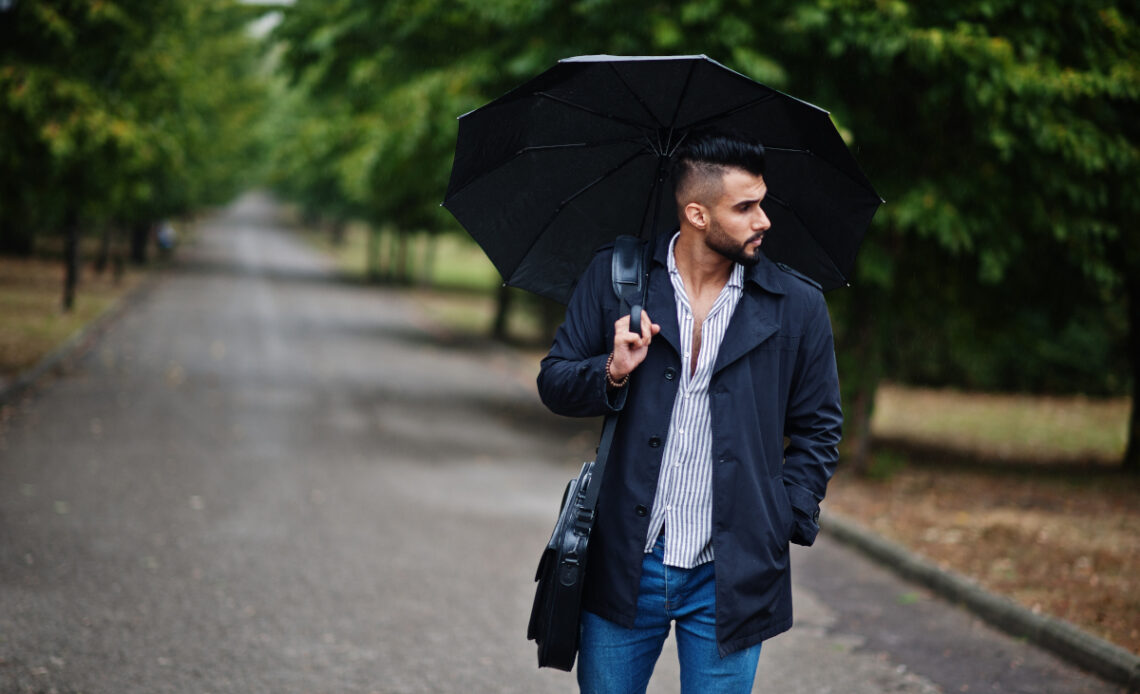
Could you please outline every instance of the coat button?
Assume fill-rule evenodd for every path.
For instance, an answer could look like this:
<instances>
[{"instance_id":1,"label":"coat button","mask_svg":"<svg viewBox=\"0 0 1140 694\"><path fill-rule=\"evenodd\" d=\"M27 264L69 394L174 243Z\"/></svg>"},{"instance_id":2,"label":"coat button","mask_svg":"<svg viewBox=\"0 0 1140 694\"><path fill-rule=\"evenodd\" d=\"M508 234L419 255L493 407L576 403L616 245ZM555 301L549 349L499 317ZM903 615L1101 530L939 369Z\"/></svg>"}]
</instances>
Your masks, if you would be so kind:
<instances>
[{"instance_id":1,"label":"coat button","mask_svg":"<svg viewBox=\"0 0 1140 694\"><path fill-rule=\"evenodd\" d=\"M648 441L648 445L652 448L658 448L661 444L661 439L656 436L652 436Z\"/></svg>"},{"instance_id":2,"label":"coat button","mask_svg":"<svg viewBox=\"0 0 1140 694\"><path fill-rule=\"evenodd\" d=\"M634 510L636 515L640 517L645 517L648 513L648 508L643 505L637 505Z\"/></svg>"},{"instance_id":3,"label":"coat button","mask_svg":"<svg viewBox=\"0 0 1140 694\"><path fill-rule=\"evenodd\" d=\"M664 374L665 380L672 381L676 376L676 369L670 367L665 370Z\"/></svg>"}]
</instances>

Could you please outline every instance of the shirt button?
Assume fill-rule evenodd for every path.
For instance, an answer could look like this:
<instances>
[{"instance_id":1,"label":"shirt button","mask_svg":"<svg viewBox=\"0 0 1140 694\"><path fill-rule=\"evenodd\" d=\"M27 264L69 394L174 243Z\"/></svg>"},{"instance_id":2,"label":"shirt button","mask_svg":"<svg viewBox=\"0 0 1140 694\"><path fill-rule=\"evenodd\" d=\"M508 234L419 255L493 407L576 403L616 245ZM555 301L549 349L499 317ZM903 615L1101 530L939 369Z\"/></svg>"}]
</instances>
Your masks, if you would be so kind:
<instances>
[{"instance_id":1,"label":"shirt button","mask_svg":"<svg viewBox=\"0 0 1140 694\"><path fill-rule=\"evenodd\" d=\"M658 448L661 444L661 439L656 436L652 436L648 441L648 445L652 448Z\"/></svg>"}]
</instances>

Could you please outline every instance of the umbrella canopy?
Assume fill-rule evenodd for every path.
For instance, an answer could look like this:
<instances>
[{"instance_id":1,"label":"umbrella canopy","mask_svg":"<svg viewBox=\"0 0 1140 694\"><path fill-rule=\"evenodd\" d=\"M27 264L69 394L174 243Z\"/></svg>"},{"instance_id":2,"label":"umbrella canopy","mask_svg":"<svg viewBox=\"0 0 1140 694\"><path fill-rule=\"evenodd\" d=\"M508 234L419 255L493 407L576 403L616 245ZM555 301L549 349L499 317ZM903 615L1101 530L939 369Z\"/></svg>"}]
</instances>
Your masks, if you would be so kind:
<instances>
[{"instance_id":1,"label":"umbrella canopy","mask_svg":"<svg viewBox=\"0 0 1140 694\"><path fill-rule=\"evenodd\" d=\"M646 238L678 227L669 162L689 131L709 125L749 132L765 144L767 196L762 204L772 223L761 248L770 259L788 264L829 289L846 285L863 235L881 201L823 109L766 87L702 55L665 57L584 56L567 59L496 100L461 117L454 162L444 204L486 252L507 283L565 303L597 247L624 233Z\"/></svg>"}]
</instances>

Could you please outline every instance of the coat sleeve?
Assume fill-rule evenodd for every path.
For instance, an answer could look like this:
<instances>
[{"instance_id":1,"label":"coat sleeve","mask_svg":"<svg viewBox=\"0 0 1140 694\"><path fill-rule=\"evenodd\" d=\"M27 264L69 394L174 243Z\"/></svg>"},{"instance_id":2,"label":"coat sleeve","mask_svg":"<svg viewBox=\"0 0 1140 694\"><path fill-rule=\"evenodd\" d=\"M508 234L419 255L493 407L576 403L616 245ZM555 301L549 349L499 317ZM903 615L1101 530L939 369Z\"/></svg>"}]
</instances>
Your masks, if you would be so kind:
<instances>
[{"instance_id":1,"label":"coat sleeve","mask_svg":"<svg viewBox=\"0 0 1140 694\"><path fill-rule=\"evenodd\" d=\"M839 387L831 324L822 292L813 292L806 313L801 349L797 357L785 421L785 435L788 441L785 451L783 476L789 499L796 516L792 542L810 546L818 533L819 506L838 460L838 444L841 438L842 416Z\"/></svg>"},{"instance_id":2,"label":"coat sleeve","mask_svg":"<svg viewBox=\"0 0 1140 694\"><path fill-rule=\"evenodd\" d=\"M613 322L607 309L609 294L613 294L610 281L610 253L599 253L581 278L568 305L564 322L558 329L550 351L542 361L537 383L540 398L551 411L561 415L586 417L604 415L621 410L624 405L628 387L611 394L607 389L605 377L606 361L613 348Z\"/></svg>"}]
</instances>

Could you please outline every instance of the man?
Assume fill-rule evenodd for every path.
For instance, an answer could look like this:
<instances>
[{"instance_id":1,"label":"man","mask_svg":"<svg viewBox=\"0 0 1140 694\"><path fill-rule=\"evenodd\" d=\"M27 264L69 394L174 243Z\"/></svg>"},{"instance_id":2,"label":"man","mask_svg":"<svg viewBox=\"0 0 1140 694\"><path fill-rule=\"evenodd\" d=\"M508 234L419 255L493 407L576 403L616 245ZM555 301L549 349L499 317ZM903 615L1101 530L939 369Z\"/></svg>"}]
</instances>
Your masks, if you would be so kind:
<instances>
[{"instance_id":1,"label":"man","mask_svg":"<svg viewBox=\"0 0 1140 694\"><path fill-rule=\"evenodd\" d=\"M579 282L537 381L542 399L553 412L578 417L621 412L599 499L597 520L590 540L577 676L581 692L596 694L644 692L672 622L676 622L682 693L751 692L762 641L790 628L792 622L788 542L811 545L818 530L818 508L835 465L842 418L830 321L819 285L765 258L760 249L771 223L760 205L766 194L763 146L736 133L693 132L673 159L679 230L656 241L648 267L648 291L639 334L631 333L609 282L612 251L601 251Z\"/></svg>"}]
</instances>

